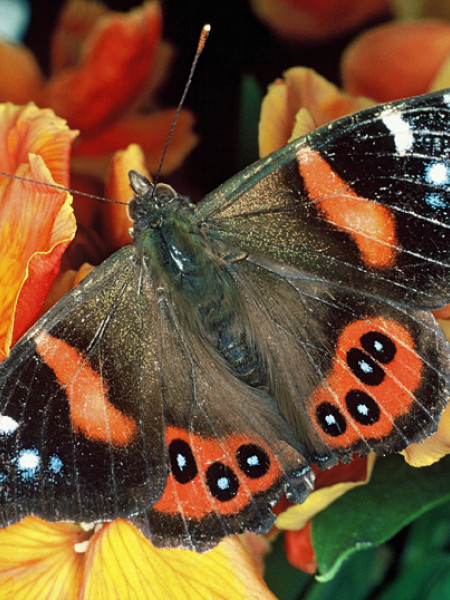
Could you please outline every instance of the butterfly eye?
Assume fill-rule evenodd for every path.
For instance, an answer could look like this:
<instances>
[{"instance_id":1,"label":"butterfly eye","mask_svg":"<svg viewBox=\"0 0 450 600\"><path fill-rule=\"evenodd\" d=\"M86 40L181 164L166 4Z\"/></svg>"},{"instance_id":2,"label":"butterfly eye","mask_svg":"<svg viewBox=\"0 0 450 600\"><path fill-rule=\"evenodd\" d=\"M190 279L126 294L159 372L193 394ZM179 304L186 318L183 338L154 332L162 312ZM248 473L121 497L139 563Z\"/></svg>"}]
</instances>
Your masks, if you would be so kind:
<instances>
[{"instance_id":1,"label":"butterfly eye","mask_svg":"<svg viewBox=\"0 0 450 600\"><path fill-rule=\"evenodd\" d=\"M347 353L347 362L350 368L359 380L366 385L378 385L383 382L385 375L384 370L372 359L364 352L357 348L351 348Z\"/></svg>"},{"instance_id":2,"label":"butterfly eye","mask_svg":"<svg viewBox=\"0 0 450 600\"><path fill-rule=\"evenodd\" d=\"M239 488L239 481L232 469L220 462L215 462L209 466L206 472L206 481L212 495L221 502L229 501L237 495Z\"/></svg>"},{"instance_id":3,"label":"butterfly eye","mask_svg":"<svg viewBox=\"0 0 450 600\"><path fill-rule=\"evenodd\" d=\"M252 479L256 479L262 477L268 472L270 465L270 458L264 450L255 444L246 444L239 447L236 454L239 467L243 473Z\"/></svg>"},{"instance_id":4,"label":"butterfly eye","mask_svg":"<svg viewBox=\"0 0 450 600\"><path fill-rule=\"evenodd\" d=\"M198 472L196 462L189 444L183 440L179 439L175 439L170 443L169 450L169 455L171 470L173 475L177 482L184 484L194 479Z\"/></svg>"},{"instance_id":5,"label":"butterfly eye","mask_svg":"<svg viewBox=\"0 0 450 600\"><path fill-rule=\"evenodd\" d=\"M389 337L378 331L371 331L361 336L360 341L362 348L368 352L371 356L381 363L386 364L392 361L396 354L396 347L394 342Z\"/></svg>"},{"instance_id":6,"label":"butterfly eye","mask_svg":"<svg viewBox=\"0 0 450 600\"><path fill-rule=\"evenodd\" d=\"M336 406L328 402L323 402L317 406L316 412L317 420L324 432L333 437L341 436L346 430L347 426L345 418Z\"/></svg>"},{"instance_id":7,"label":"butterfly eye","mask_svg":"<svg viewBox=\"0 0 450 600\"><path fill-rule=\"evenodd\" d=\"M347 408L351 416L359 423L363 425L371 425L377 422L380 417L380 409L376 402L367 394L361 390L354 389L347 392L345 399Z\"/></svg>"}]
</instances>

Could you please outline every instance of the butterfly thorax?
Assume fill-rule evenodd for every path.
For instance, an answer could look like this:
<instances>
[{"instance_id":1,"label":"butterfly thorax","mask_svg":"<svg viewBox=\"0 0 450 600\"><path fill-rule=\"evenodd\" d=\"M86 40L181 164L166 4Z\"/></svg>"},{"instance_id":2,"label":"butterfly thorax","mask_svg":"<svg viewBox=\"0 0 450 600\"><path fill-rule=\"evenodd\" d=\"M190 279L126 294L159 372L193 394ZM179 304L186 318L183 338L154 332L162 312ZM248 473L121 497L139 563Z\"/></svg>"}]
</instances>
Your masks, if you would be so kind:
<instances>
[{"instance_id":1,"label":"butterfly thorax","mask_svg":"<svg viewBox=\"0 0 450 600\"><path fill-rule=\"evenodd\" d=\"M201 220L194 205L165 184L158 184L153 193L153 186L142 193L142 184L131 205L130 213L134 221L134 247L137 261L146 266L146 272L151 274L154 286L163 290L169 300L177 309L179 317L191 327L198 328L202 336L206 336L232 370L249 383L260 386L258 371L259 359L247 341L246 325L238 320L242 312L241 301L230 274L226 267L229 260L236 260L235 256L229 259L218 243L211 239L201 224Z\"/></svg>"}]
</instances>

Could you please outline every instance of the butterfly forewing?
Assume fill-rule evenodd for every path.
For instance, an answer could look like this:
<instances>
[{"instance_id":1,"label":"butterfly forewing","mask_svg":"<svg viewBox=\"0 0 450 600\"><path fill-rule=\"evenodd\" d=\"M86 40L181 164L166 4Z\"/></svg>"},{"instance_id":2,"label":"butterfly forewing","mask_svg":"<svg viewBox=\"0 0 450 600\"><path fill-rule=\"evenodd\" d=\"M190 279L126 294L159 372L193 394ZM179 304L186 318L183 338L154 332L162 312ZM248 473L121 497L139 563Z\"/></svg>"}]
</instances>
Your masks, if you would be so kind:
<instances>
[{"instance_id":1,"label":"butterfly forewing","mask_svg":"<svg viewBox=\"0 0 450 600\"><path fill-rule=\"evenodd\" d=\"M353 289L418 308L435 308L447 303L449 295L449 249L450 131L450 92L443 91L437 93L372 108L329 124L295 141L243 171L205 198L198 209L210 235L272 263L271 269L285 269L286 265Z\"/></svg>"}]
</instances>

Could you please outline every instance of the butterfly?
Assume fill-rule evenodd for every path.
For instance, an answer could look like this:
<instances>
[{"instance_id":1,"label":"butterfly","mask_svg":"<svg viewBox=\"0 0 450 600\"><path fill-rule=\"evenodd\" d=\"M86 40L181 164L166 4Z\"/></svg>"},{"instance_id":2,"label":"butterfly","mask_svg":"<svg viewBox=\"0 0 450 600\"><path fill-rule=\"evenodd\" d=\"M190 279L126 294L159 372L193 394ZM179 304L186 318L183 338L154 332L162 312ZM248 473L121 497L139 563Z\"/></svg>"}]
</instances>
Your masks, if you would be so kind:
<instances>
[{"instance_id":1,"label":"butterfly","mask_svg":"<svg viewBox=\"0 0 450 600\"><path fill-rule=\"evenodd\" d=\"M164 183L152 184L137 172L131 171L133 243L117 251L56 304L18 342L0 368L0 523L5 526L33 513L47 520L106 521L121 517L135 523L156 546L208 550L225 536L248 530L265 533L274 521L273 507L283 494L300 504L313 489L312 461L324 468L372 451L382 455L397 452L433 433L449 397L449 347L429 311L449 302L450 90L374 107L330 123L246 168L195 205Z\"/></svg>"}]
</instances>

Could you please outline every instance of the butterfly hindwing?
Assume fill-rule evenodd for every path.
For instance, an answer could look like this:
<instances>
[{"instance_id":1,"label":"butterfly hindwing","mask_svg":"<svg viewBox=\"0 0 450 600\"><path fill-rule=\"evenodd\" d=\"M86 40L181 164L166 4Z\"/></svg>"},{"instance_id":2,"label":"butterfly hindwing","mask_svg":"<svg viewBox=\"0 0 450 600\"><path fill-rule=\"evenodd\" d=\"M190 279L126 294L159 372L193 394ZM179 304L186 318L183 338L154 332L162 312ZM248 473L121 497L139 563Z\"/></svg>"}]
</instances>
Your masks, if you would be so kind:
<instances>
[{"instance_id":1,"label":"butterfly hindwing","mask_svg":"<svg viewBox=\"0 0 450 600\"><path fill-rule=\"evenodd\" d=\"M328 281L283 272L275 273L247 260L230 265L237 287L247 293L249 314L258 346L263 356L267 378L265 382L270 394L274 396L287 420L318 464L331 464L337 460L350 460L355 452L363 454L373 450L381 454L399 451L434 431L441 413L449 398L449 350L442 334L430 313L409 310L392 302L375 298L336 286Z\"/></svg>"}]
</instances>

